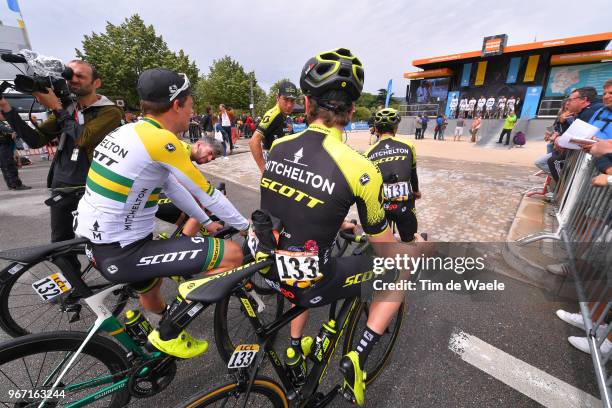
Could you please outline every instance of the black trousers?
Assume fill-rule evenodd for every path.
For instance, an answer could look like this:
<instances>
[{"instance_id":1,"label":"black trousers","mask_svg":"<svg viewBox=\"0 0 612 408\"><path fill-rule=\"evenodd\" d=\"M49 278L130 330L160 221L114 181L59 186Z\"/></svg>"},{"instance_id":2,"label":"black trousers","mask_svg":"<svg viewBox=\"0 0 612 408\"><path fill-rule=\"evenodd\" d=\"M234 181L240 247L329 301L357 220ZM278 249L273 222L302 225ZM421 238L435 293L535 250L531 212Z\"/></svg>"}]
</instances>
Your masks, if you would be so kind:
<instances>
[{"instance_id":1,"label":"black trousers","mask_svg":"<svg viewBox=\"0 0 612 408\"><path fill-rule=\"evenodd\" d=\"M416 128L415 131L415 139L420 139L422 129L420 128Z\"/></svg>"},{"instance_id":2,"label":"black trousers","mask_svg":"<svg viewBox=\"0 0 612 408\"><path fill-rule=\"evenodd\" d=\"M13 143L0 142L0 169L2 173L4 179L6 183L9 188L14 188L23 184L20 179L19 180L17 165L14 159L13 152Z\"/></svg>"},{"instance_id":3,"label":"black trousers","mask_svg":"<svg viewBox=\"0 0 612 408\"><path fill-rule=\"evenodd\" d=\"M230 150L232 150L234 149L232 137L231 127L227 126L222 126L223 130L224 129L228 136L229 146L230 144Z\"/></svg>"},{"instance_id":4,"label":"black trousers","mask_svg":"<svg viewBox=\"0 0 612 408\"><path fill-rule=\"evenodd\" d=\"M510 137L512 130L513 129L503 129L499 137L498 143L502 143L502 138L503 140L504 135L506 135L506 139L505 144L508 145L509 143Z\"/></svg>"}]
</instances>

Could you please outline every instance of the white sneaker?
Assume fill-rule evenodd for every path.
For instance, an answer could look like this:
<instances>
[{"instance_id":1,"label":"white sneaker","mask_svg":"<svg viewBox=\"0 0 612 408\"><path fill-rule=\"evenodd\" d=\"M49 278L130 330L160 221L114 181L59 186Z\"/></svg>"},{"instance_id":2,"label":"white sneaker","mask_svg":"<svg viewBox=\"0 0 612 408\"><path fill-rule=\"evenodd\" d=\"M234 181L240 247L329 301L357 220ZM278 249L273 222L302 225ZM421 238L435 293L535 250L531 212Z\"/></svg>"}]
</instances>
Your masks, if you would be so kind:
<instances>
[{"instance_id":1,"label":"white sneaker","mask_svg":"<svg viewBox=\"0 0 612 408\"><path fill-rule=\"evenodd\" d=\"M556 315L562 320L567 323L580 329L585 330L584 321L581 313L569 313L563 310L557 310Z\"/></svg>"},{"instance_id":2,"label":"white sneaker","mask_svg":"<svg viewBox=\"0 0 612 408\"><path fill-rule=\"evenodd\" d=\"M569 343L579 350L589 354L591 353L587 338L583 337L570 336L568 339ZM612 343L606 338L601 346L601 352L604 356L612 350Z\"/></svg>"}]
</instances>

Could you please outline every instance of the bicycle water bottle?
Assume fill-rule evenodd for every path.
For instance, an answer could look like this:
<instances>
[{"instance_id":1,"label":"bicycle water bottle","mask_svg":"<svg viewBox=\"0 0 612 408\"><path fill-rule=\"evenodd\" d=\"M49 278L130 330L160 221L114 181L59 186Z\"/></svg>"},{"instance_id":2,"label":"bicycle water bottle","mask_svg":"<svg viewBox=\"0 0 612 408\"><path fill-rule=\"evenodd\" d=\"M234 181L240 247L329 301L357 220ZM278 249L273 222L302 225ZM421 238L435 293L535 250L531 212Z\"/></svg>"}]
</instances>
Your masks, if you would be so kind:
<instances>
[{"instance_id":1,"label":"bicycle water bottle","mask_svg":"<svg viewBox=\"0 0 612 408\"><path fill-rule=\"evenodd\" d=\"M293 347L288 347L286 351L286 357L285 361L288 374L294 386L299 386L304 384L306 376L306 363L301 353L296 353Z\"/></svg>"},{"instance_id":2,"label":"bicycle water bottle","mask_svg":"<svg viewBox=\"0 0 612 408\"><path fill-rule=\"evenodd\" d=\"M319 334L316 338L310 356L313 360L318 361L322 361L323 355L327 350L331 342L331 338L336 334L336 323L333 319L328 322L323 323L321 330Z\"/></svg>"},{"instance_id":3,"label":"bicycle water bottle","mask_svg":"<svg viewBox=\"0 0 612 408\"><path fill-rule=\"evenodd\" d=\"M301 340L301 347L303 354L304 358L308 357L311 353L313 346L314 341L312 337L308 336L304 336Z\"/></svg>"},{"instance_id":4,"label":"bicycle water bottle","mask_svg":"<svg viewBox=\"0 0 612 408\"><path fill-rule=\"evenodd\" d=\"M149 322L140 311L128 310L125 313L125 319L126 317L125 325L126 331L138 344L142 345L146 344L148 335L154 330Z\"/></svg>"}]
</instances>

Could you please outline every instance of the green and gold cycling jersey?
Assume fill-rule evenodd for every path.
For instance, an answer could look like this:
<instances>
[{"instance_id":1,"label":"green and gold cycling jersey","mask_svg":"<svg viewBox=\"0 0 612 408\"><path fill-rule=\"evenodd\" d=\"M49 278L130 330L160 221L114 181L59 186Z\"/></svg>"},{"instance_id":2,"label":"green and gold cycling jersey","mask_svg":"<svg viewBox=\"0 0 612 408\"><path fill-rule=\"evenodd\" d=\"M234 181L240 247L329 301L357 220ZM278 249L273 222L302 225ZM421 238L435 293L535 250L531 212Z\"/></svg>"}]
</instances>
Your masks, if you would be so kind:
<instances>
[{"instance_id":1,"label":"green and gold cycling jersey","mask_svg":"<svg viewBox=\"0 0 612 408\"><path fill-rule=\"evenodd\" d=\"M203 175L190 160L190 147L182 142L171 132L163 128L161 124L151 118L146 118L139 122L127 124L108 134L94 150L92 163L87 177L85 194L79 203L75 225L75 232L96 244L119 243L124 246L144 238L154 231L159 196L162 191L184 212L205 224L211 222L200 206L206 207L221 219L240 230L246 229L249 223L235 208L222 193L213 188Z\"/></svg>"},{"instance_id":2,"label":"green and gold cycling jersey","mask_svg":"<svg viewBox=\"0 0 612 408\"><path fill-rule=\"evenodd\" d=\"M321 265L325 266L329 262L331 250L336 235L351 206L356 204L360 220L365 232L370 235L382 234L387 228L387 223L382 205L382 178L379 170L366 158L342 143L342 134L340 130L319 125L311 125L308 129L295 135L287 136L274 142L260 183L261 197L261 208L268 211L274 216L281 219L283 225L279 245L281 249L298 250L304 247L307 241L315 241L318 248Z\"/></svg>"}]
</instances>

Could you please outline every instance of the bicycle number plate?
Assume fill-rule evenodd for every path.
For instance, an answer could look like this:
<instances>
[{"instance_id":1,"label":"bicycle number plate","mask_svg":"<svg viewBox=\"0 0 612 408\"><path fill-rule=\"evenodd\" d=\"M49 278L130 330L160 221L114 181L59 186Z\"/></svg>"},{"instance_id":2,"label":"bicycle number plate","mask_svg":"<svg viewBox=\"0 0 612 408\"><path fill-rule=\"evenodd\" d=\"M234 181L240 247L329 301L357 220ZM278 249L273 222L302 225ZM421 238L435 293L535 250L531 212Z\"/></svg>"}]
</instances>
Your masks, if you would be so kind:
<instances>
[{"instance_id":1,"label":"bicycle number plate","mask_svg":"<svg viewBox=\"0 0 612 408\"><path fill-rule=\"evenodd\" d=\"M254 360L259 350L259 344L244 344L236 347L236 348L230 358L227 367L231 369L244 368L248 367Z\"/></svg>"},{"instance_id":2,"label":"bicycle number plate","mask_svg":"<svg viewBox=\"0 0 612 408\"><path fill-rule=\"evenodd\" d=\"M408 199L410 194L410 190L408 182L397 182L399 183L387 184L383 184L384 190L384 194L387 199L392 200Z\"/></svg>"},{"instance_id":3,"label":"bicycle number plate","mask_svg":"<svg viewBox=\"0 0 612 408\"><path fill-rule=\"evenodd\" d=\"M48 276L33 283L32 287L37 294L45 301L50 300L57 296L70 290L71 289L71 285L61 272L59 272Z\"/></svg>"},{"instance_id":4,"label":"bicycle number plate","mask_svg":"<svg viewBox=\"0 0 612 408\"><path fill-rule=\"evenodd\" d=\"M308 281L315 280L321 277L322 275L319 270L319 258L317 254L313 252L302 252L280 251L276 251L276 263L279 276L282 281Z\"/></svg>"}]
</instances>

